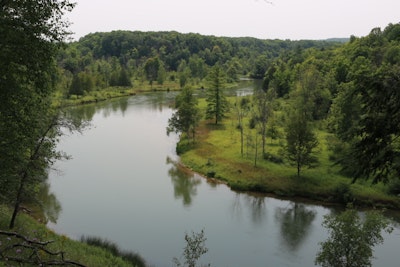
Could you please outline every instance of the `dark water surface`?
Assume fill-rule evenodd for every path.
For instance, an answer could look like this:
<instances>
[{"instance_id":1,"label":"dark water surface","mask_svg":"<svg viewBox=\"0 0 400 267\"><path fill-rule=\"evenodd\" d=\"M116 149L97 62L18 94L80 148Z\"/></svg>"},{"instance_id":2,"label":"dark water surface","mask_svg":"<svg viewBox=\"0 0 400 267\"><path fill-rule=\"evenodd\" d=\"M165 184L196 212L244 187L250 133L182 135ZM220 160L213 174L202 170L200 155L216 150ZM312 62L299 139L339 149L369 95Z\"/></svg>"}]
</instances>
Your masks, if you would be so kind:
<instances>
[{"instance_id":1,"label":"dark water surface","mask_svg":"<svg viewBox=\"0 0 400 267\"><path fill-rule=\"evenodd\" d=\"M132 250L141 254L151 266L173 266L172 258L181 256L184 245L184 232L200 232L203 228L207 238L206 245L210 250L200 261L217 267L262 266L314 266L315 256L319 248L318 243L326 239L327 233L321 225L323 216L332 212L329 208L297 202L233 192L224 185L214 184L199 176L181 168L176 163L179 159L175 154L176 135L166 136L167 122L172 113L171 107L175 93L160 92L118 99L103 103L72 108L70 113L77 118L92 118L92 126L82 134L65 136L58 147L72 156L71 160L57 163L58 172L51 172L50 177L51 191L56 195L62 207L57 223L48 225L57 232L79 239L81 235L102 237L115 242L124 250ZM400 232L398 226L391 235L385 235L385 244L376 248L374 266L399 267ZM246 94L251 88L240 89L239 94Z\"/></svg>"}]
</instances>

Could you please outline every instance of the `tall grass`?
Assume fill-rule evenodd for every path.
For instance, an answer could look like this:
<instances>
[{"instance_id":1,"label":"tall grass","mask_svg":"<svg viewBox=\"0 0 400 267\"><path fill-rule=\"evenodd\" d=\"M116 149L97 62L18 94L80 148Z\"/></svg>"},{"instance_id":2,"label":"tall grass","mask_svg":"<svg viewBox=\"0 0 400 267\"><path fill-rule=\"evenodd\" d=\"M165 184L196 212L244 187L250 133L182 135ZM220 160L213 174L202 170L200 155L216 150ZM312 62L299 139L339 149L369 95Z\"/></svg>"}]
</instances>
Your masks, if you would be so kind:
<instances>
[{"instance_id":1,"label":"tall grass","mask_svg":"<svg viewBox=\"0 0 400 267\"><path fill-rule=\"evenodd\" d=\"M87 243L87 244L101 248L102 248L108 251L113 255L117 257L119 257L135 266L140 267L145 267L146 265L144 260L139 254L132 252L128 251L124 251L119 248L118 245L108 240L100 238L101 237L86 236L82 236L81 238L81 242Z\"/></svg>"}]
</instances>

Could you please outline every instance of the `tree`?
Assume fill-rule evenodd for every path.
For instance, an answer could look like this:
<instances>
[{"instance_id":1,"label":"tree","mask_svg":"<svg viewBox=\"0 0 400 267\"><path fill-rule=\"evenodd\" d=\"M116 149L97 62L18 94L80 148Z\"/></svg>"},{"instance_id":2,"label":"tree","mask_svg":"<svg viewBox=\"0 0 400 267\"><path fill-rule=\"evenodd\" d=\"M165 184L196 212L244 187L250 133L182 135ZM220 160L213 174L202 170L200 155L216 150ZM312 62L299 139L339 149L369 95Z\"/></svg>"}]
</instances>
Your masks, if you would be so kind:
<instances>
[{"instance_id":1,"label":"tree","mask_svg":"<svg viewBox=\"0 0 400 267\"><path fill-rule=\"evenodd\" d=\"M160 61L158 57L152 57L147 60L144 66L144 68L147 80L148 80L152 85L153 81L156 81L158 77L158 73L160 68Z\"/></svg>"},{"instance_id":2,"label":"tree","mask_svg":"<svg viewBox=\"0 0 400 267\"><path fill-rule=\"evenodd\" d=\"M20 204L26 197L28 186L40 180L48 166L59 154L54 151L56 139L52 122L55 114L52 110L51 94L54 92L56 72L55 55L68 34L67 29L68 24L63 18L64 13L70 11L74 5L67 0L53 1L42 0L36 1L16 0L7 2L1 4L0 28L0 84L0 188L2 197L1 201L14 204L14 212L10 224L11 229L14 225L14 221Z\"/></svg>"},{"instance_id":3,"label":"tree","mask_svg":"<svg viewBox=\"0 0 400 267\"><path fill-rule=\"evenodd\" d=\"M259 127L259 132L261 136L262 152L263 157L266 153L265 148L266 144L267 128L267 124L270 117L272 116L273 112L272 104L274 99L276 98L276 94L274 89L270 89L267 91L260 89L255 91L254 97L255 107L254 112L255 110L255 119Z\"/></svg>"},{"instance_id":4,"label":"tree","mask_svg":"<svg viewBox=\"0 0 400 267\"><path fill-rule=\"evenodd\" d=\"M121 67L121 68L118 79L118 84L119 86L123 86L127 87L132 86L132 84L129 75L128 71L123 67Z\"/></svg>"},{"instance_id":5,"label":"tree","mask_svg":"<svg viewBox=\"0 0 400 267\"><path fill-rule=\"evenodd\" d=\"M303 166L311 167L317 160L315 156L313 156L313 150L318 146L318 141L312 130L306 117L302 111L293 110L288 118L288 122L286 126L286 155L290 162L294 164L297 168L297 176L300 177L300 173Z\"/></svg>"},{"instance_id":6,"label":"tree","mask_svg":"<svg viewBox=\"0 0 400 267\"><path fill-rule=\"evenodd\" d=\"M209 119L215 118L215 125L224 118L226 113L229 108L229 104L223 92L226 82L226 75L221 66L215 65L210 71L207 77L209 87L207 90L206 102L207 102L206 114L206 118Z\"/></svg>"},{"instance_id":7,"label":"tree","mask_svg":"<svg viewBox=\"0 0 400 267\"><path fill-rule=\"evenodd\" d=\"M181 93L176 97L175 104L176 111L172 115L172 116L168 121L167 134L173 132L177 133L180 132L185 133L188 139L192 138L193 142L195 140L195 136L196 128L200 119L200 114L199 109L197 106L197 99L194 95L193 90L186 87L187 88L182 89Z\"/></svg>"},{"instance_id":8,"label":"tree","mask_svg":"<svg viewBox=\"0 0 400 267\"><path fill-rule=\"evenodd\" d=\"M400 128L400 65L389 66L385 64L379 67L372 67L362 68L356 75L355 90L355 94L359 95L362 116L353 132L357 138L355 138L352 147L353 158L356 160L357 168L354 174L355 179L362 177L372 177L374 183L381 181L387 182L389 179L399 177L400 173L400 148L399 144Z\"/></svg>"},{"instance_id":9,"label":"tree","mask_svg":"<svg viewBox=\"0 0 400 267\"><path fill-rule=\"evenodd\" d=\"M373 246L383 243L382 230L389 233L393 230L388 220L380 213L376 211L369 211L365 213L365 218L361 218L356 210L349 209L338 215L325 215L323 225L328 231L330 235L325 242L320 243L321 247L314 262L324 267L360 267L371 266L371 260L373 256Z\"/></svg>"},{"instance_id":10,"label":"tree","mask_svg":"<svg viewBox=\"0 0 400 267\"><path fill-rule=\"evenodd\" d=\"M237 126L240 132L241 148L241 155L243 158L244 152L244 128L243 121L245 117L249 111L250 107L250 102L248 98L244 97L243 97L239 99L241 100L239 101L236 97L235 109L238 121L238 126Z\"/></svg>"},{"instance_id":11,"label":"tree","mask_svg":"<svg viewBox=\"0 0 400 267\"><path fill-rule=\"evenodd\" d=\"M198 233L192 232L192 235L190 236L186 233L185 232L185 237L186 245L184 249L183 256L185 260L185 265L182 265L178 259L174 257L173 261L176 265L177 266L181 266L196 267L196 264L202 255L208 252L208 248L205 246L205 242L207 238L204 235L204 229ZM209 266L211 265L206 265Z\"/></svg>"}]
</instances>

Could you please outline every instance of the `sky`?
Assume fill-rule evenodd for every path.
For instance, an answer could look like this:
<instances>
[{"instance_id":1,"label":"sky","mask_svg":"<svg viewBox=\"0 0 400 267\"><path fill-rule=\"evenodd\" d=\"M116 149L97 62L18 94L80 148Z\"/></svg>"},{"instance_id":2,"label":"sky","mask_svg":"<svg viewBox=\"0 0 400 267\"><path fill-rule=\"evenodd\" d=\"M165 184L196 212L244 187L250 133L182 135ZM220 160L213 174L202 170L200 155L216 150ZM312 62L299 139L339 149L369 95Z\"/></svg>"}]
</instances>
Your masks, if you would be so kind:
<instances>
[{"instance_id":1,"label":"sky","mask_svg":"<svg viewBox=\"0 0 400 267\"><path fill-rule=\"evenodd\" d=\"M239 0L81 0L71 0L78 5L66 16L71 23L70 30L74 33L72 37L76 40L87 34L97 32L107 32L115 30L146 31L176 31L182 33L198 33L204 35L208 35L232 37L253 37L261 39L288 39L293 40L310 39L317 40L331 38L347 38L353 35L359 37L366 36L374 28L379 27L383 30L389 23L400 23L400 0Z\"/></svg>"}]
</instances>

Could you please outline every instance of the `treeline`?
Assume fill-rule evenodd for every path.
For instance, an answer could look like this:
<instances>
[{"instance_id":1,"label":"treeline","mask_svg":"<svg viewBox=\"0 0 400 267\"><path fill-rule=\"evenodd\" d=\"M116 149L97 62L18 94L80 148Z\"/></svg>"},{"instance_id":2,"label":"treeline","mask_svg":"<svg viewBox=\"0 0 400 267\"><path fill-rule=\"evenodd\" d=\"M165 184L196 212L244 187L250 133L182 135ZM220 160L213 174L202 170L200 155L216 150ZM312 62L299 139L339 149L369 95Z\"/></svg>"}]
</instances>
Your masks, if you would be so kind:
<instances>
[{"instance_id":1,"label":"treeline","mask_svg":"<svg viewBox=\"0 0 400 267\"><path fill-rule=\"evenodd\" d=\"M206 116L201 114L200 118L208 118L209 109L213 112L215 124L219 123L226 115L237 118L237 128L240 132L241 153L242 157L245 139L252 136L254 151L254 166L258 157L278 163L288 162L296 166L298 177L303 167L318 167L318 159L321 155L321 147L329 146L322 153L328 153L331 164L341 165L341 174L353 180L370 178L374 183L389 182L388 193L396 195L400 193L400 35L400 24L389 24L385 29L375 28L367 36L359 38L352 35L348 43L323 49L315 47L304 49L295 48L281 54L273 60L265 60L267 68L264 74L262 89L256 90L252 98L244 98L231 104L231 111L225 111L221 90L227 77L225 68L211 68L207 92L217 91L210 99L208 94ZM177 99L177 109L170 121L169 128L181 132L194 139L195 128L200 120L189 94L193 93L184 89ZM281 149L269 151L266 144L266 137L278 139ZM179 151L183 150L181 141Z\"/></svg>"},{"instance_id":2,"label":"treeline","mask_svg":"<svg viewBox=\"0 0 400 267\"><path fill-rule=\"evenodd\" d=\"M330 147L333 152L332 159L343 167L343 172L354 179L371 177L374 182L385 181L395 181L399 185L400 169L400 59L400 24L389 24L383 31L379 28L372 29L369 35L361 38L351 37L349 42L339 47L322 50L312 48L290 56L283 55L273 62L266 72L263 85L265 90L274 89L279 97L286 97L293 102L297 101L296 112L302 112L310 121L325 121L328 131L334 134L334 138L329 142ZM400 187L393 190L400 193Z\"/></svg>"},{"instance_id":3,"label":"treeline","mask_svg":"<svg viewBox=\"0 0 400 267\"><path fill-rule=\"evenodd\" d=\"M273 60L284 54L288 57L296 56L301 51L312 47L321 50L340 44L340 42L316 41L262 40L248 37L238 38L207 36L192 33L184 34L173 32L148 32L115 31L106 33L96 33L90 34L73 43L69 43L63 51L58 55L58 63L61 69L61 84L66 95L79 95L95 90L99 90L112 86L133 86L132 82L141 83L147 82L161 84L168 82L178 83L181 88L187 85L199 85L206 75L209 68L217 64L223 65L227 73L229 82L234 82L242 75L260 79L264 77L266 71Z\"/></svg>"}]
</instances>

